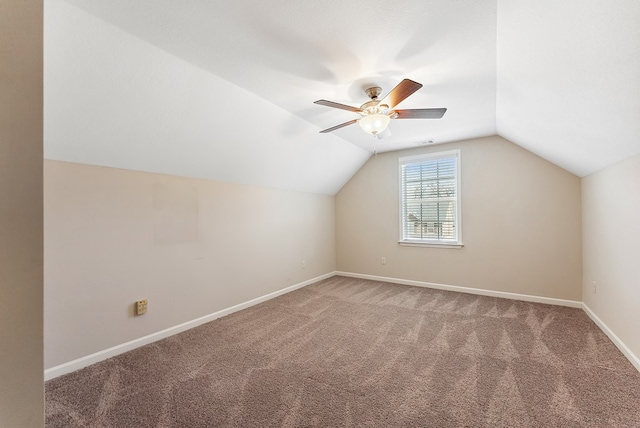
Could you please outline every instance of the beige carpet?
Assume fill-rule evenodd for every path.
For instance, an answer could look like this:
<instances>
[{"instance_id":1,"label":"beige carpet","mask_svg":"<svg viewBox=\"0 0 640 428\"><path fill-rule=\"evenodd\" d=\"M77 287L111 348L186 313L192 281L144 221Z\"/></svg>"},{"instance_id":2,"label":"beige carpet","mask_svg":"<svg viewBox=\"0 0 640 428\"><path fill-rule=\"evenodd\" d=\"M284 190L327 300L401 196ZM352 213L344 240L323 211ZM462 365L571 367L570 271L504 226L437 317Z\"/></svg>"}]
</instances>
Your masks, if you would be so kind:
<instances>
[{"instance_id":1,"label":"beige carpet","mask_svg":"<svg viewBox=\"0 0 640 428\"><path fill-rule=\"evenodd\" d=\"M283 426L476 427L640 427L640 375L582 310L339 277L332 278L46 383L46 427L278 427Z\"/></svg>"}]
</instances>

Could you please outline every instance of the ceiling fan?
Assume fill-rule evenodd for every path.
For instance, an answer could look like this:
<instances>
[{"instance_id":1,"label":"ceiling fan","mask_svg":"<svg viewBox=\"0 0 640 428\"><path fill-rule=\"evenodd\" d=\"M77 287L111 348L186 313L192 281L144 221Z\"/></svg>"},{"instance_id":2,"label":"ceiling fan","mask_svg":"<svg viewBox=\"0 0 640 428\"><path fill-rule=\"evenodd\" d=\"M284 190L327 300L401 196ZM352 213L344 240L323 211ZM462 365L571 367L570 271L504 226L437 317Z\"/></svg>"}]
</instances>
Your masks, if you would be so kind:
<instances>
[{"instance_id":1,"label":"ceiling fan","mask_svg":"<svg viewBox=\"0 0 640 428\"><path fill-rule=\"evenodd\" d=\"M368 88L364 91L371 100L358 107L354 107L343 104L325 100L320 100L313 102L317 104L359 113L362 117L332 127L319 132L326 133L348 126L357 122L364 131L373 134L375 138L380 133L385 131L391 119L440 119L448 109L444 108L410 109L394 109L395 106L421 88L423 85L409 79L404 79L381 100L377 99L382 92L381 88L376 86Z\"/></svg>"}]
</instances>

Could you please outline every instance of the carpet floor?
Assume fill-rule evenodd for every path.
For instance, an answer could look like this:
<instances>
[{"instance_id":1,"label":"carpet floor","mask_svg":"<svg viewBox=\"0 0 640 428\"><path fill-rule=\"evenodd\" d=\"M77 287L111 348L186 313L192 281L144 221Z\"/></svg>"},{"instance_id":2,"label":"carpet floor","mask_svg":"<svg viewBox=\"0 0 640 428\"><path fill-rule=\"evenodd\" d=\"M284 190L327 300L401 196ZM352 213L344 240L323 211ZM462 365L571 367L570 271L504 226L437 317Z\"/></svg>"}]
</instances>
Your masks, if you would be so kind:
<instances>
[{"instance_id":1,"label":"carpet floor","mask_svg":"<svg viewBox=\"0 0 640 428\"><path fill-rule=\"evenodd\" d=\"M582 310L555 306L347 278L337 276L306 287L201 326L47 382L46 387L46 427L288 427L307 426L336 427L640 427L640 374Z\"/></svg>"}]
</instances>

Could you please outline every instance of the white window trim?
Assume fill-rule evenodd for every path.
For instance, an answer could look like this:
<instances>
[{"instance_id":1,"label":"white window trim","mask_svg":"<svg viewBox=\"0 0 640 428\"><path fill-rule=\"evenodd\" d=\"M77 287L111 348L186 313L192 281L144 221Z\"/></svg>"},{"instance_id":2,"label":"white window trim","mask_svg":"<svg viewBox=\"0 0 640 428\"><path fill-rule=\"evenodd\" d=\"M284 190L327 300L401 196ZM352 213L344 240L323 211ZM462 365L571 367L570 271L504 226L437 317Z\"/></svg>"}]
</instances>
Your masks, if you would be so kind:
<instances>
[{"instance_id":1,"label":"white window trim","mask_svg":"<svg viewBox=\"0 0 640 428\"><path fill-rule=\"evenodd\" d=\"M464 246L462 239L462 219L461 174L461 154L459 149L454 150L424 154L398 158L399 191L398 195L399 213L399 239L398 243L403 246L443 248L454 248L458 249ZM413 240L403 239L403 215L402 196L403 192L402 183L402 166L407 164L416 163L427 160L433 160L442 158L453 157L454 155L456 159L456 194L457 202L456 217L457 241L419 240Z\"/></svg>"}]
</instances>

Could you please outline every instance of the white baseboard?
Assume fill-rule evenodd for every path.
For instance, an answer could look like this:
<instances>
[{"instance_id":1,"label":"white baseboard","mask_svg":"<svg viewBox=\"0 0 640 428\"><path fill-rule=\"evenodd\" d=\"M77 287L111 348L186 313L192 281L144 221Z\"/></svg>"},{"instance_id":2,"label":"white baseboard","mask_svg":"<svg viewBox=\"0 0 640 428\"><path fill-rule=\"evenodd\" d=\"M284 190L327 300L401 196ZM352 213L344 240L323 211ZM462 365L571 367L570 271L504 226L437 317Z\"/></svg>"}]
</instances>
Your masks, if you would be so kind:
<instances>
[{"instance_id":1,"label":"white baseboard","mask_svg":"<svg viewBox=\"0 0 640 428\"><path fill-rule=\"evenodd\" d=\"M640 358L633 353L624 343L584 302L582 304L582 308L586 313L592 320L609 338L638 371L640 372Z\"/></svg>"},{"instance_id":2,"label":"white baseboard","mask_svg":"<svg viewBox=\"0 0 640 428\"><path fill-rule=\"evenodd\" d=\"M256 298L190 321L163 330L92 354L45 370L44 377L46 381L77 370L137 348L198 326L211 321L266 301L295 290L331 277L335 276L336 272L331 272Z\"/></svg>"},{"instance_id":3,"label":"white baseboard","mask_svg":"<svg viewBox=\"0 0 640 428\"><path fill-rule=\"evenodd\" d=\"M442 284L419 281L394 278L348 272L337 271L335 275L364 279L407 285L429 288L494 297L548 304L577 308L582 308L582 302L578 301L553 298L489 290Z\"/></svg>"},{"instance_id":4,"label":"white baseboard","mask_svg":"<svg viewBox=\"0 0 640 428\"><path fill-rule=\"evenodd\" d=\"M245 302L181 324L98 352L45 370L44 375L45 381L80 369L145 345L165 338L271 299L306 286L337 275L356 278L429 288L487 296L504 298L578 308L582 308L600 329L606 334L638 371L640 371L640 360L608 327L584 302L544 297L514 293L488 290L411 280L339 271L328 273L279 290Z\"/></svg>"}]
</instances>

